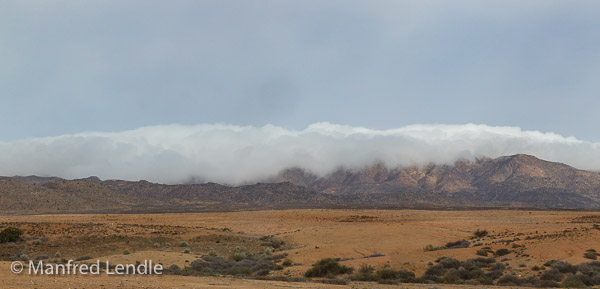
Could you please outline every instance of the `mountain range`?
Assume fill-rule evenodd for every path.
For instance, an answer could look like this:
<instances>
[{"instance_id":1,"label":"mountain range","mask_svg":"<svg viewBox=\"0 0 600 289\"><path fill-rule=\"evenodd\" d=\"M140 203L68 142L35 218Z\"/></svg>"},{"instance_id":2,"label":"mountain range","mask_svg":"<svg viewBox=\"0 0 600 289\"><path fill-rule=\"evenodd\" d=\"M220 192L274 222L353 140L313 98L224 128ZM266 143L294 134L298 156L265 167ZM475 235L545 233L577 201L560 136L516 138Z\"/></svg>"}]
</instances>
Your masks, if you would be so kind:
<instances>
[{"instance_id":1,"label":"mountain range","mask_svg":"<svg viewBox=\"0 0 600 289\"><path fill-rule=\"evenodd\" d=\"M101 180L96 177L72 180L55 177L0 177L0 211L9 214L58 213L151 212L181 212L297 208L487 208L494 207L517 208L600 209L600 173L580 170L561 163L545 161L530 155L520 154L495 158L479 158L474 161L460 160L451 165L433 165L389 168L379 162L361 169L339 169L325 176L319 176L300 168L290 168L261 183L233 187L213 183L168 185L141 181Z\"/></svg>"}]
</instances>

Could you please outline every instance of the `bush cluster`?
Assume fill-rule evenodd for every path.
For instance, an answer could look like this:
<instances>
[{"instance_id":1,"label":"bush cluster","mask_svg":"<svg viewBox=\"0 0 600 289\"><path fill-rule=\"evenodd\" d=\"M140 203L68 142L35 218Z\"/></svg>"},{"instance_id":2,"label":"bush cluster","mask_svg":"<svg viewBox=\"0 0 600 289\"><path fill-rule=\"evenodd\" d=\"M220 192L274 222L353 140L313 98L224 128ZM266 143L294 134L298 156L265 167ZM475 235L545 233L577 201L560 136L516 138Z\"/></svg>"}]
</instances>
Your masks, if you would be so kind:
<instances>
[{"instance_id":1,"label":"bush cluster","mask_svg":"<svg viewBox=\"0 0 600 289\"><path fill-rule=\"evenodd\" d=\"M484 229L484 230L477 229L474 233L474 236L478 238L480 238L484 237L488 235L488 231Z\"/></svg>"},{"instance_id":2,"label":"bush cluster","mask_svg":"<svg viewBox=\"0 0 600 289\"><path fill-rule=\"evenodd\" d=\"M353 268L342 265L339 263L339 259L327 258L321 260L314 264L312 266L305 274L306 277L333 277L338 275L352 273Z\"/></svg>"},{"instance_id":3,"label":"bush cluster","mask_svg":"<svg viewBox=\"0 0 600 289\"><path fill-rule=\"evenodd\" d=\"M169 267L169 272L173 274L184 275L200 275L204 276L213 275L230 275L253 276L265 276L274 270L280 270L284 268L280 265L277 264L273 261L279 261L287 256L287 254L281 254L281 259L270 259L263 257L257 257L252 255L242 254L236 254L227 259L223 258L223 257L207 255L191 262L189 267L182 269L176 266Z\"/></svg>"},{"instance_id":4,"label":"bush cluster","mask_svg":"<svg viewBox=\"0 0 600 289\"><path fill-rule=\"evenodd\" d=\"M460 241L449 242L444 245L445 246L438 247L434 247L434 246L430 244L424 247L424 249L423 249L425 252L430 251L442 250L447 249L466 248L470 247L471 243L469 241L465 240L458 240Z\"/></svg>"},{"instance_id":5,"label":"bush cluster","mask_svg":"<svg viewBox=\"0 0 600 289\"><path fill-rule=\"evenodd\" d=\"M16 241L20 240L21 236L23 235L23 231L15 227L8 227L0 231L0 243L16 242Z\"/></svg>"},{"instance_id":6,"label":"bush cluster","mask_svg":"<svg viewBox=\"0 0 600 289\"><path fill-rule=\"evenodd\" d=\"M399 270L394 270L390 268L385 268L377 270L371 266L363 264L356 273L351 276L351 280L364 281L375 281L388 284L409 283L435 283L481 285L491 285L537 287L561 287L571 288L590 287L600 285L600 261L594 261L577 265L573 265L566 262L553 260L545 263L547 270L541 272L538 276L521 277L511 273L505 273L506 266L502 263L497 262L495 258L475 258L462 261L448 257L442 257L431 264L423 276L417 278L414 273L403 269ZM535 266L537 270L544 270L542 268Z\"/></svg>"}]
</instances>

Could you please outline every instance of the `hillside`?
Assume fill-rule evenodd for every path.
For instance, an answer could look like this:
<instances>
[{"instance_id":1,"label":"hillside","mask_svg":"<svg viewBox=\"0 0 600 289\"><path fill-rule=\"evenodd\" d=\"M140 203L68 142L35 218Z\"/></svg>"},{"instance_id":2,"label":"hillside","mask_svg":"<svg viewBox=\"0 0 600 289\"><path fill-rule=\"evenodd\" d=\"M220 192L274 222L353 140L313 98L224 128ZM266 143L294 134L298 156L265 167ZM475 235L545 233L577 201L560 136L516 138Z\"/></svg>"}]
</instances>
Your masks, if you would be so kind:
<instances>
[{"instance_id":1,"label":"hillside","mask_svg":"<svg viewBox=\"0 0 600 289\"><path fill-rule=\"evenodd\" d=\"M420 194L440 199L432 203L454 205L459 204L467 206L517 206L551 208L600 208L600 174L576 169L565 164L545 161L529 155L520 154L493 159L483 158L474 162L466 161L458 161L452 166L443 165L439 166L433 165L391 169L379 164L359 170L346 170L340 169L327 176L320 178L298 168L287 169L272 181L287 181L333 195L371 194L401 194L409 192L415 194L418 199Z\"/></svg>"},{"instance_id":2,"label":"hillside","mask_svg":"<svg viewBox=\"0 0 600 289\"><path fill-rule=\"evenodd\" d=\"M564 164L545 161L529 155L513 155L494 159L484 158L473 161L459 161L452 165L433 165L388 169L382 163L358 170L339 169L324 177L320 177L298 168L287 169L267 182L235 187L224 186L216 183L168 185L143 181L101 180L95 177L75 180L66 180L54 177L48 178L32 176L26 177L0 177L0 211L11 214L85 212L180 212L291 208L386 208L511 207L600 209L600 174L576 169Z\"/></svg>"}]
</instances>

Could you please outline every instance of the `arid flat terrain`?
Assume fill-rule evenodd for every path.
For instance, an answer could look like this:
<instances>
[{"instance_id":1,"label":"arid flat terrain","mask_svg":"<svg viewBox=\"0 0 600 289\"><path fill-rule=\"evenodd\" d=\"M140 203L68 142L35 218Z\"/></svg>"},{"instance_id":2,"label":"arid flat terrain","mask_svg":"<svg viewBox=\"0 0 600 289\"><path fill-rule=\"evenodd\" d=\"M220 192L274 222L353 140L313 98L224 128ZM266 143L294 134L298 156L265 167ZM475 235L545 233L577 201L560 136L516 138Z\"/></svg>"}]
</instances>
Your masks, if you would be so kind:
<instances>
[{"instance_id":1,"label":"arid flat terrain","mask_svg":"<svg viewBox=\"0 0 600 289\"><path fill-rule=\"evenodd\" d=\"M393 210L308 210L279 210L212 213L39 215L0 217L0 228L13 226L24 230L23 241L0 244L0 272L3 277L0 288L100 288L102 283L108 288L119 286L129 288L327 288L340 286L319 283L285 282L270 280L252 280L240 277L209 277L173 275L153 276L31 276L25 273L17 275L10 273L11 258L26 256L30 259L41 259L51 262L66 259L88 259L77 262L104 262L130 264L147 260L163 264L166 269L174 264L183 269L204 255L228 257L237 254L276 256L282 254L288 254L274 262L279 263L285 260L292 264L269 272L268 277L302 277L311 265L324 258L340 258L341 264L358 269L364 263L378 268L407 269L420 276L440 257L451 257L461 260L480 257L476 252L484 248L490 252L505 248L511 252L498 258L506 267L506 271L524 277L542 274L531 269L553 259L575 264L592 261L583 255L591 249L600 251L600 212L582 211L473 210L469 211ZM460 240L467 240L470 244L465 248L427 250ZM390 286L369 282L350 282L348 286L358 288L380 288ZM422 284L400 284L404 288L409 287L430 288ZM477 230L486 230L488 235L481 237L473 236Z\"/></svg>"}]
</instances>

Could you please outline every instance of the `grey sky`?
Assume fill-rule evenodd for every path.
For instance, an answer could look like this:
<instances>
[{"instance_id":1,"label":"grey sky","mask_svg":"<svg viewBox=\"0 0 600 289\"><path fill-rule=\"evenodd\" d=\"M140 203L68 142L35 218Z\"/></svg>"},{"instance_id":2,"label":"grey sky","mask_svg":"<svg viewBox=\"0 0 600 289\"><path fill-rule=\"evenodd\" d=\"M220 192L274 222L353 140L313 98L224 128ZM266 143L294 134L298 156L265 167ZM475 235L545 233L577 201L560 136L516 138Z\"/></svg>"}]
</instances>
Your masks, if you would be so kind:
<instances>
[{"instance_id":1,"label":"grey sky","mask_svg":"<svg viewBox=\"0 0 600 289\"><path fill-rule=\"evenodd\" d=\"M593 142L599 142L600 106L600 1L224 1L0 1L0 141L91 131L122 131L149 125L219 123L261 126L268 123L291 129L300 129L319 121L380 129L393 128L420 123L507 125L559 134Z\"/></svg>"}]
</instances>

